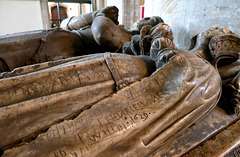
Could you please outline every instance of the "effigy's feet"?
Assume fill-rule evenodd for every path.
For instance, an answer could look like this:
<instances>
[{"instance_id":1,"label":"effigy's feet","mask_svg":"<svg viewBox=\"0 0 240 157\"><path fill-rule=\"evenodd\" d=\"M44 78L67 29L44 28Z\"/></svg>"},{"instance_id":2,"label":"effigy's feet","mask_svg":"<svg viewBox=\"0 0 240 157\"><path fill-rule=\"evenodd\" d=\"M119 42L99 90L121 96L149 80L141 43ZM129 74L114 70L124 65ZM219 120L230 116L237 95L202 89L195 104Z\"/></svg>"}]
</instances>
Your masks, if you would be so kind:
<instances>
[{"instance_id":1,"label":"effigy's feet","mask_svg":"<svg viewBox=\"0 0 240 157\"><path fill-rule=\"evenodd\" d=\"M167 38L171 40L173 43L174 36L173 38L173 33L171 27L167 24L163 23L159 23L159 24L153 27L152 28L150 31L150 35L154 36L153 37L153 39L155 39L161 37Z\"/></svg>"},{"instance_id":2,"label":"effigy's feet","mask_svg":"<svg viewBox=\"0 0 240 157\"><path fill-rule=\"evenodd\" d=\"M174 39L172 30L169 25L165 24L166 23L162 23L157 25L150 30L150 34L152 35L152 39L151 43L150 54L151 59L155 61L157 66L160 67L161 67L162 63L165 64L167 63L160 61L164 58L160 59L159 60L159 56L162 52L162 50L166 49L175 50L176 48L175 44L173 43L173 39Z\"/></svg>"},{"instance_id":3,"label":"effigy's feet","mask_svg":"<svg viewBox=\"0 0 240 157\"><path fill-rule=\"evenodd\" d=\"M131 35L125 32L112 21L111 19L104 16L97 16L94 20L91 28L94 39L97 43L99 45L104 48L105 48L106 51L104 52L113 52L117 50L123 46L126 42L131 41Z\"/></svg>"},{"instance_id":4,"label":"effigy's feet","mask_svg":"<svg viewBox=\"0 0 240 157\"><path fill-rule=\"evenodd\" d=\"M148 25L154 26L160 23L164 23L163 19L161 17L157 16L153 16L151 17L146 17L133 24L134 30L138 30L139 31L141 30L143 26Z\"/></svg>"},{"instance_id":5,"label":"effigy's feet","mask_svg":"<svg viewBox=\"0 0 240 157\"><path fill-rule=\"evenodd\" d=\"M157 66L162 67L158 64L160 63L159 56L161 52L161 50L168 49L174 50L175 49L175 45L174 44L170 39L161 37L162 38L156 38L152 43L150 50L150 55L151 59L155 61Z\"/></svg>"},{"instance_id":6,"label":"effigy's feet","mask_svg":"<svg viewBox=\"0 0 240 157\"><path fill-rule=\"evenodd\" d=\"M118 25L119 24L118 19L118 11L119 11L117 7L115 6L110 6L103 8L96 12L97 13L92 15L94 16L93 19L94 19L98 16L103 16L107 17L113 21L114 23Z\"/></svg>"}]
</instances>

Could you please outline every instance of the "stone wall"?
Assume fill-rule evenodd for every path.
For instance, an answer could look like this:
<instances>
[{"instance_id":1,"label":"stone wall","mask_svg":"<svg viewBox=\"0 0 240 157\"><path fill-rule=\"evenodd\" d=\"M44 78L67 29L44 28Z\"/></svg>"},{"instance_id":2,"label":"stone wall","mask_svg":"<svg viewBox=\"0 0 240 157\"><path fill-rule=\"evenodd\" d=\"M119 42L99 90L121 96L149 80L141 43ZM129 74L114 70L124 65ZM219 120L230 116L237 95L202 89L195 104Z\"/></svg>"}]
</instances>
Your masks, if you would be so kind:
<instances>
[{"instance_id":1,"label":"stone wall","mask_svg":"<svg viewBox=\"0 0 240 157\"><path fill-rule=\"evenodd\" d=\"M228 28L234 32L238 35L240 35L240 0L219 0L215 1L205 0L145 0L145 17L150 16L156 15L160 16L164 19L165 23L169 24L172 28L174 33L174 41L177 47L183 49L189 49L191 37L208 28L212 26L223 26Z\"/></svg>"},{"instance_id":2,"label":"stone wall","mask_svg":"<svg viewBox=\"0 0 240 157\"><path fill-rule=\"evenodd\" d=\"M1 21L0 30L0 36L2 35L21 32L35 30L43 29L47 29L50 28L50 21L49 17L47 4L48 0L0 0L0 17Z\"/></svg>"}]
</instances>

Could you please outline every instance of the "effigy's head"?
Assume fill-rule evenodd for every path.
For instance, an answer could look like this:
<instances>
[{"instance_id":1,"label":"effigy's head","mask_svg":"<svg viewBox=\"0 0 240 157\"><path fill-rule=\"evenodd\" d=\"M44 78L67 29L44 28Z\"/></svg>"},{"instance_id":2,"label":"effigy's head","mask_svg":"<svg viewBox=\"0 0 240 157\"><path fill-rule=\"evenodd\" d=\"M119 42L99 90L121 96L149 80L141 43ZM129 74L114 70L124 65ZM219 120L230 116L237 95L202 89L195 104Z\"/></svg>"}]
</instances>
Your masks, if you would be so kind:
<instances>
[{"instance_id":1,"label":"effigy's head","mask_svg":"<svg viewBox=\"0 0 240 157\"><path fill-rule=\"evenodd\" d=\"M220 34L222 35L217 35L211 38L209 43L209 47L210 53L212 58L216 60L217 59L224 59L230 61L230 62L234 60L234 61L238 59L239 58L240 46L240 40L239 36L238 36L234 34Z\"/></svg>"},{"instance_id":2,"label":"effigy's head","mask_svg":"<svg viewBox=\"0 0 240 157\"><path fill-rule=\"evenodd\" d=\"M212 61L214 58L211 53L209 47L210 40L216 36L223 35L221 36L229 35L235 35L232 31L225 27L210 27L210 28L198 34L193 37L192 37L191 41L190 50L197 53L198 54L204 58L209 61ZM221 40L229 40L229 38L224 38L224 39L221 37L222 38Z\"/></svg>"},{"instance_id":3,"label":"effigy's head","mask_svg":"<svg viewBox=\"0 0 240 157\"><path fill-rule=\"evenodd\" d=\"M225 27L210 27L208 30L204 31L199 34L198 35L198 40L207 38L208 39L209 39L217 35L224 34L233 34L233 32L227 28Z\"/></svg>"},{"instance_id":4,"label":"effigy's head","mask_svg":"<svg viewBox=\"0 0 240 157\"><path fill-rule=\"evenodd\" d=\"M217 35L226 34L233 34L232 31L227 28L223 27L215 27L213 26L206 30L201 32L202 33L197 34L196 36L192 37L191 42L192 42L191 45L190 49L191 49L199 45L200 44L207 43L208 45L209 40L213 37Z\"/></svg>"},{"instance_id":5,"label":"effigy's head","mask_svg":"<svg viewBox=\"0 0 240 157\"><path fill-rule=\"evenodd\" d=\"M143 26L148 25L154 26L160 23L164 23L163 19L161 17L157 16L153 16L151 17L146 17L133 24L133 26L135 30L139 30L140 31Z\"/></svg>"},{"instance_id":6,"label":"effigy's head","mask_svg":"<svg viewBox=\"0 0 240 157\"><path fill-rule=\"evenodd\" d=\"M198 54L209 61L213 60L212 55L211 57L210 51L208 46L211 39L212 38L219 35L234 34L232 31L227 28L223 27L210 27L210 28L192 37L191 41L190 50L193 51L198 51Z\"/></svg>"}]
</instances>

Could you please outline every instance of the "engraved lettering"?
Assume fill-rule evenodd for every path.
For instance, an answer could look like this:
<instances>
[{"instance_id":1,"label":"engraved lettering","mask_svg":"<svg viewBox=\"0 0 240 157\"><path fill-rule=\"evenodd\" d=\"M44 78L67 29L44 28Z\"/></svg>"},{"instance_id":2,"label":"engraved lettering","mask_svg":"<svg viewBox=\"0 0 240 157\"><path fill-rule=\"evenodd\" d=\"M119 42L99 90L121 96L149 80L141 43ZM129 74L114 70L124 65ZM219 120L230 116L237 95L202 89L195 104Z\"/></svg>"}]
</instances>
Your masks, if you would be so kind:
<instances>
[{"instance_id":1,"label":"engraved lettering","mask_svg":"<svg viewBox=\"0 0 240 157\"><path fill-rule=\"evenodd\" d=\"M110 134L111 134L111 133L107 127L104 131L103 129L103 131L106 136Z\"/></svg>"},{"instance_id":2,"label":"engraved lettering","mask_svg":"<svg viewBox=\"0 0 240 157\"><path fill-rule=\"evenodd\" d=\"M101 139L101 137L100 132L98 132L94 134L90 137L89 136L89 140L97 142L95 141L97 141Z\"/></svg>"}]
</instances>

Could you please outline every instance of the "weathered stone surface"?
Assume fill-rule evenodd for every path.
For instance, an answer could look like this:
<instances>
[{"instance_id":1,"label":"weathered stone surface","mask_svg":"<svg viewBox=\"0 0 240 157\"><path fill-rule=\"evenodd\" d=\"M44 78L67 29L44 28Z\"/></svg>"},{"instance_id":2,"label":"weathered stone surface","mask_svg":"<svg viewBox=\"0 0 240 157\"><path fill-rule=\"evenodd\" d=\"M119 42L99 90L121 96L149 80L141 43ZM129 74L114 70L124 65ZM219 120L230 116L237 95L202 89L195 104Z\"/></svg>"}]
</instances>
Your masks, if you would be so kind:
<instances>
[{"instance_id":1,"label":"weathered stone surface","mask_svg":"<svg viewBox=\"0 0 240 157\"><path fill-rule=\"evenodd\" d=\"M80 39L78 35L72 32L67 31L60 29L48 29L50 30L38 31L32 31L24 33L18 33L11 35L7 35L0 38L0 58L3 60L7 67L7 69L0 68L1 72L13 70L14 68L21 67L27 65L45 62L47 61L51 61L59 59L71 57L83 51L83 47Z\"/></svg>"},{"instance_id":2,"label":"weathered stone surface","mask_svg":"<svg viewBox=\"0 0 240 157\"><path fill-rule=\"evenodd\" d=\"M235 115L229 115L223 110L217 106L217 107L214 108L214 110L201 120L197 122L192 126L187 129L177 136L175 137L173 141L171 141L159 149L154 155L154 157L159 157L159 156L163 157L167 157L171 156L172 157L176 157L181 156L188 152L202 143L216 134L227 128L229 125L235 121L240 118L240 114L239 116Z\"/></svg>"},{"instance_id":3,"label":"weathered stone surface","mask_svg":"<svg viewBox=\"0 0 240 157\"><path fill-rule=\"evenodd\" d=\"M192 157L190 156L199 157L209 157L207 156L215 157L224 156L231 152L233 149L240 145L240 121L239 119L236 123L230 126L229 127L207 141L205 142L201 145L194 149L190 152L187 154L183 156L185 157Z\"/></svg>"},{"instance_id":4,"label":"weathered stone surface","mask_svg":"<svg viewBox=\"0 0 240 157\"><path fill-rule=\"evenodd\" d=\"M75 56L78 56L96 53L110 52L114 52L120 48L121 48L124 43L131 40L131 35L127 30L123 30L119 28L116 24L118 24L118 9L114 6L106 7L100 10L83 15L74 18L68 19L70 23L66 22L66 27L70 26L71 31L69 31L58 28L40 31L34 31L28 32L18 33L11 35L6 35L0 38L0 72L10 71L18 67L39 63L58 60Z\"/></svg>"},{"instance_id":5,"label":"weathered stone surface","mask_svg":"<svg viewBox=\"0 0 240 157\"><path fill-rule=\"evenodd\" d=\"M39 69L32 70L33 66L22 67L22 75L20 71L17 76L0 79L0 140L0 148L8 147L26 138L35 136L50 126L63 120L73 115L78 115L81 111L113 93L116 90L114 77L107 64L104 56L105 54L92 55L93 56L80 59L76 59L65 63L53 66L48 65L48 68L40 69L47 65L44 62L43 67L34 66ZM118 73L120 78L130 84L131 83L141 79L149 74L146 64L143 60L136 57L119 54L112 54L110 58L112 61Z\"/></svg>"},{"instance_id":6,"label":"weathered stone surface","mask_svg":"<svg viewBox=\"0 0 240 157\"><path fill-rule=\"evenodd\" d=\"M118 91L107 98L101 100L82 112L75 118L71 120L67 120L53 125L44 133L39 134L36 138L31 141L10 149L5 150L3 156L104 156L145 156L150 155L197 120L209 112L216 104L219 98L221 90L220 76L212 66L204 60L189 52L180 50L173 50L175 55L171 57L165 65L150 76L134 83ZM123 74L122 78L129 75L135 77L132 72L135 74L134 70L124 69L130 67L121 66L122 62L130 63L126 60L114 63L119 70L119 74ZM101 87L101 81L97 84ZM12 107L11 105L4 107L6 108ZM110 79L110 88L112 83Z\"/></svg>"},{"instance_id":7,"label":"weathered stone surface","mask_svg":"<svg viewBox=\"0 0 240 157\"><path fill-rule=\"evenodd\" d=\"M240 145L237 147L228 154L227 153L226 157L230 157L234 156L239 157L240 155Z\"/></svg>"}]
</instances>

